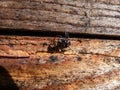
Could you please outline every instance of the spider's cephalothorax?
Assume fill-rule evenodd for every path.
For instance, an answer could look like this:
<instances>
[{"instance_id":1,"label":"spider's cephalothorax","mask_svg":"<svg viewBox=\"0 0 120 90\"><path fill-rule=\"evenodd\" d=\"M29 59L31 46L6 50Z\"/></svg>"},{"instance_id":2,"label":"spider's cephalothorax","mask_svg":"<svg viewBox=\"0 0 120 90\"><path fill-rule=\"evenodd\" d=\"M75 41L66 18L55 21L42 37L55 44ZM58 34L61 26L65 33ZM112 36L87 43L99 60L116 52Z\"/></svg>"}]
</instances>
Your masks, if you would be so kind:
<instances>
[{"instance_id":1,"label":"spider's cephalothorax","mask_svg":"<svg viewBox=\"0 0 120 90\"><path fill-rule=\"evenodd\" d=\"M69 47L71 43L70 44L69 35L66 31L65 33L65 37L63 37L59 35L58 37L51 41L51 42L48 47L48 52L60 52L64 51L65 48Z\"/></svg>"}]
</instances>

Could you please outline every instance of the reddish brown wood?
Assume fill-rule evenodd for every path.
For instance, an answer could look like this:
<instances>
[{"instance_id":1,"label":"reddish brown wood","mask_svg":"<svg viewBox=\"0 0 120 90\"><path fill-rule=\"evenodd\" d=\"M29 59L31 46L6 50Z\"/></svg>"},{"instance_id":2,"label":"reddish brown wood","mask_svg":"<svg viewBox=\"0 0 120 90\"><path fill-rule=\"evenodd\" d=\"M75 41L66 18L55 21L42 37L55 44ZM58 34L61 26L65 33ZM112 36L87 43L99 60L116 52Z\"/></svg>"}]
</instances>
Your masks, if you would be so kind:
<instances>
[{"instance_id":1,"label":"reddish brown wood","mask_svg":"<svg viewBox=\"0 0 120 90\"><path fill-rule=\"evenodd\" d=\"M74 50L73 51L68 48L65 49L67 50L63 53L57 52L59 53L51 53L47 52L47 48L50 43L50 40L54 38L41 37L19 36L0 36L0 66L5 68L8 71L14 82L20 90L54 90L52 89L58 90L58 89L62 90L77 89L75 90L84 89L105 89L103 88L109 89L109 88L114 90L114 89L119 87L120 85L120 79L119 81L120 73L120 52L119 47L120 41L111 40L87 39L70 39L71 43L70 47ZM6 87L9 84L5 83ZM4 80L2 79L0 78L0 80ZM10 82L10 80L7 81Z\"/></svg>"},{"instance_id":2,"label":"reddish brown wood","mask_svg":"<svg viewBox=\"0 0 120 90\"><path fill-rule=\"evenodd\" d=\"M53 38L47 37L38 37L22 36L0 36L0 56L13 57L28 57L32 55L37 56L35 55L39 55L43 53L47 53L48 51L48 47L51 42L52 39L53 41ZM70 47L66 48L64 54L74 54L72 55L78 54L76 55L83 54L98 54L108 56L119 57L120 55L120 41L118 40L107 40L91 39L86 39L78 38L80 39L71 38L70 40L71 44Z\"/></svg>"},{"instance_id":3,"label":"reddish brown wood","mask_svg":"<svg viewBox=\"0 0 120 90\"><path fill-rule=\"evenodd\" d=\"M120 81L119 79L120 75L120 71L119 68L120 68L119 58L103 56L101 55L91 55L93 54L87 55L80 55L81 60L76 59L78 58L78 57L74 55L67 55L55 54L49 55L51 54L44 54L42 52L38 59L33 57L29 58L23 58L19 59L11 58L1 58L0 61L0 66L4 67L9 73L12 77L12 78L19 88L21 90L41 90L39 89L46 90L53 90L55 87L55 90L58 90L59 87L60 89L61 90L77 89L75 90L84 89L102 89L106 88L106 89L110 88L114 90L114 88L116 88L120 85ZM58 58L54 60L50 58L52 56L56 57Z\"/></svg>"}]
</instances>

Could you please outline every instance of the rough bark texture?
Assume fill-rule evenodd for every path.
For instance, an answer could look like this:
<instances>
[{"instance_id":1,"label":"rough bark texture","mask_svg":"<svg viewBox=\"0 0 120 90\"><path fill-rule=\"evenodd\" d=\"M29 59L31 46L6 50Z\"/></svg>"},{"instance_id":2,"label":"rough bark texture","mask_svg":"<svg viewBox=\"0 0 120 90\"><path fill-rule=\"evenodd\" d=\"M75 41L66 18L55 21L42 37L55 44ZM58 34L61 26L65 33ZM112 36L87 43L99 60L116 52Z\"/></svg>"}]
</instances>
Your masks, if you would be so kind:
<instances>
[{"instance_id":1,"label":"rough bark texture","mask_svg":"<svg viewBox=\"0 0 120 90\"><path fill-rule=\"evenodd\" d=\"M120 1L118 0L72 0L1 0L0 3L0 28L22 29L33 30L55 31L64 32L65 30L72 33L79 33L98 34L102 34L109 35L120 36L120 18L119 20L120 14Z\"/></svg>"},{"instance_id":2,"label":"rough bark texture","mask_svg":"<svg viewBox=\"0 0 120 90\"><path fill-rule=\"evenodd\" d=\"M5 67L5 68L9 73L20 90L73 90L114 90L118 89L119 90L120 84L120 41L109 40L87 39L70 39L71 43L71 44L70 48L66 48L66 51L63 53L60 52L56 53L49 53L47 52L47 48L53 38L41 37L18 36L17 36L0 36L0 66Z\"/></svg>"}]
</instances>

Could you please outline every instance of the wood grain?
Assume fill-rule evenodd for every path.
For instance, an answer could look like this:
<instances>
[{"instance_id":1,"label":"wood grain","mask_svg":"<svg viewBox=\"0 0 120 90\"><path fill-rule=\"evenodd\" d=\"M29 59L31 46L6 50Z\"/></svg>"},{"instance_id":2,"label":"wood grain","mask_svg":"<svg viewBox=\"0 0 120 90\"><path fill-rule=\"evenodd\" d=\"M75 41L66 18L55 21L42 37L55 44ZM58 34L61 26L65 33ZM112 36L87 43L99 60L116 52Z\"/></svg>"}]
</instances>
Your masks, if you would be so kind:
<instances>
[{"instance_id":1,"label":"wood grain","mask_svg":"<svg viewBox=\"0 0 120 90\"><path fill-rule=\"evenodd\" d=\"M12 86L21 90L119 90L120 88L120 41L118 40L120 37L120 1L118 0L0 0L0 6L0 90L4 90L1 86L3 86L9 90L10 90ZM71 45L67 48L64 49L64 52L50 52L48 47L54 38L49 32L60 34L59 32L64 32L66 31L71 34L78 35L74 38L70 38ZM77 38L81 35L90 35L90 34L98 36L111 37L108 39L103 39ZM111 35L119 38L113 41ZM31 33L34 32L40 32L36 35L37 34L32 35L27 33ZM14 31L13 33L8 33L9 30ZM38 35L39 33L47 35ZM47 31L47 33L43 32L41 31Z\"/></svg>"},{"instance_id":2,"label":"wood grain","mask_svg":"<svg viewBox=\"0 0 120 90\"><path fill-rule=\"evenodd\" d=\"M112 1L112 0L107 1L105 0L95 0L97 1L89 0L83 0L85 1L79 0L71 0L67 1L61 0L57 1L53 0L23 0L25 1L17 0L3 0L5 1L0 1L0 26L1 30L3 28L16 29L33 30L31 31L37 30L42 31L40 30L51 31L55 31L62 32L67 31L73 33L83 33L92 34L120 36L120 27L119 22L120 24L119 16L120 18L119 8L120 8L119 4L119 0Z\"/></svg>"},{"instance_id":3,"label":"wood grain","mask_svg":"<svg viewBox=\"0 0 120 90\"><path fill-rule=\"evenodd\" d=\"M83 55L79 55L80 60L79 58L78 60L78 56L72 55L54 54L50 54L40 53L42 54L38 57L22 58L0 58L0 66L4 67L8 71L12 78L19 88L21 90L54 90L52 89L59 90L67 90L74 89L79 90L79 89L83 90L90 89L98 89L96 90L103 89L108 89L117 90L114 88L118 88L120 85L120 69L119 71L120 65L120 61L119 63L120 58L104 56L100 55L92 55L94 54L86 55L88 54ZM52 57L55 57L55 59L50 58Z\"/></svg>"},{"instance_id":4,"label":"wood grain","mask_svg":"<svg viewBox=\"0 0 120 90\"><path fill-rule=\"evenodd\" d=\"M74 38L70 38L71 43L70 48L66 48L66 51L61 53L62 52L49 53L47 49L50 42L53 38L48 37L18 36L6 36L2 35L4 36L0 36L0 66L5 68L9 73L13 80L20 90L54 90L52 89L59 90L73 90L77 90L81 89L82 90L95 89L99 90L100 89L109 89L116 90L120 85L120 69L119 71L120 65L120 41L114 40L108 40L90 39L78 38L80 39ZM10 84L6 83L4 84L7 86ZM4 80L1 77L0 80ZM6 81L9 82L11 81Z\"/></svg>"},{"instance_id":5,"label":"wood grain","mask_svg":"<svg viewBox=\"0 0 120 90\"><path fill-rule=\"evenodd\" d=\"M28 57L32 55L36 56L36 55L43 53L48 53L48 47L51 42L54 38L52 37L37 37L31 36L33 37L29 36L6 36L2 35L4 36L0 36L0 56L4 56L8 57L6 56L21 57ZM66 51L62 54L71 54L75 55L84 54L98 54L103 55L116 57L120 57L120 41L118 40L108 40L92 39L76 38L77 39L73 38L70 38L71 45L69 46L71 47L69 47L65 49Z\"/></svg>"}]
</instances>

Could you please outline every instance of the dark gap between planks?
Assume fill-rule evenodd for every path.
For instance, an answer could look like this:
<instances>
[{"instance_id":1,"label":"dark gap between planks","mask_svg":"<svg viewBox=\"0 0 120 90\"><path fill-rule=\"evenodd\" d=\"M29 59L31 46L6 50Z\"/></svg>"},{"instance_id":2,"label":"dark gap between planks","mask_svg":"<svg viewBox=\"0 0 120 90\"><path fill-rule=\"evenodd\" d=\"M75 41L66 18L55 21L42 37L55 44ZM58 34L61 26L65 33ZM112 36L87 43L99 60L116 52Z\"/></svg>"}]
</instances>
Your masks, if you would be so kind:
<instances>
[{"instance_id":1,"label":"dark gap between planks","mask_svg":"<svg viewBox=\"0 0 120 90\"><path fill-rule=\"evenodd\" d=\"M18 29L0 29L0 35L4 35L8 36L6 35L15 36L35 36L40 37L38 36L43 37L57 37L55 36L60 35L64 37L65 36L65 32L61 31L62 32L58 31L44 30L32 30ZM80 38L95 39L100 39L115 40L120 40L120 36L118 35L114 36L116 35L112 35L100 34L94 34L90 33L92 34L87 33L89 34L85 33L77 33L71 32L73 33L70 32L69 34L70 38Z\"/></svg>"}]
</instances>

